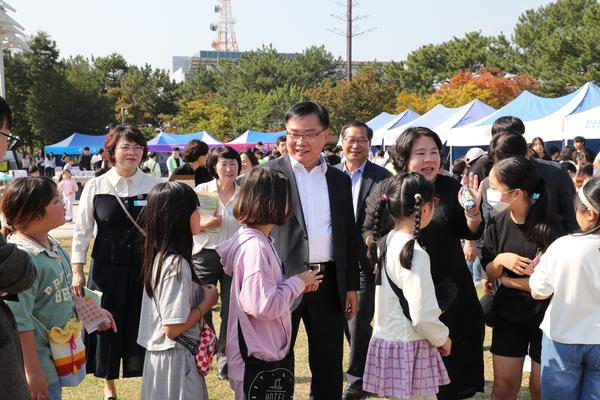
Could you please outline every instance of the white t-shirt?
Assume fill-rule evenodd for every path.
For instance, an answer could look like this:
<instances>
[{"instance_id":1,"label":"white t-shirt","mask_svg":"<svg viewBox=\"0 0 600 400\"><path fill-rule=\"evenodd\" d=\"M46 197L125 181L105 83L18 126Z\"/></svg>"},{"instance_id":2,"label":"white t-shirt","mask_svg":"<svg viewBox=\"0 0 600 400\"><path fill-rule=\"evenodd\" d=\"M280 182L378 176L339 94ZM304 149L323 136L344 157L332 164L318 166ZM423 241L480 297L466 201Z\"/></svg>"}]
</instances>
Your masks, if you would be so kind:
<instances>
[{"instance_id":1,"label":"white t-shirt","mask_svg":"<svg viewBox=\"0 0 600 400\"><path fill-rule=\"evenodd\" d=\"M545 296L553 296L540 327L545 334L554 341L567 344L600 344L600 237L596 235L569 235L560 238L553 242L541 259L530 278L529 284L533 292Z\"/></svg>"},{"instance_id":2,"label":"white t-shirt","mask_svg":"<svg viewBox=\"0 0 600 400\"><path fill-rule=\"evenodd\" d=\"M185 323L191 311L201 301L201 289L200 285L192 281L191 269L188 263L184 260L171 255L164 260L161 271L161 278L158 284L154 289L154 297L150 299L144 287L137 343L141 346L151 351L160 351L176 347L176 342L166 336L162 329L163 325L171 325ZM196 324L183 334L189 338L195 340L200 340L200 325ZM152 273L152 282L155 283L158 257L154 263Z\"/></svg>"},{"instance_id":3,"label":"white t-shirt","mask_svg":"<svg viewBox=\"0 0 600 400\"><path fill-rule=\"evenodd\" d=\"M449 334L449 330L439 319L441 312L437 302L430 270L430 260L428 255L416 242L410 271L400 265L399 255L405 243L413 237L409 234L392 230L388 235L386 259L386 269L392 281L401 289L408 303L412 322L404 315L397 296L393 291L383 271L380 285L376 286L374 324L373 336L386 340L406 342L426 339L435 346L440 346L444 344Z\"/></svg>"}]
</instances>

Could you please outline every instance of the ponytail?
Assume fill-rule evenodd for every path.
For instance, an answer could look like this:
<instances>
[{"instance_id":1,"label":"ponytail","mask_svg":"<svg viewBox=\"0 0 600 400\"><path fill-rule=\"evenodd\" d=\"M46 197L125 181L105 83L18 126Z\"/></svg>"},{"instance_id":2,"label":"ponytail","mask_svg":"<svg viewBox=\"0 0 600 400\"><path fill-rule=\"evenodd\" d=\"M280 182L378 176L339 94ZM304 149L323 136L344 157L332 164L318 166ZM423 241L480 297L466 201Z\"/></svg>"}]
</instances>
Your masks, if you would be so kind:
<instances>
[{"instance_id":1,"label":"ponytail","mask_svg":"<svg viewBox=\"0 0 600 400\"><path fill-rule=\"evenodd\" d=\"M548 247L553 240L550 224L554 221L549 217L549 198L546 186L544 180L540 177L529 194L530 198L531 206L525 221L524 234L527 240L535 243L540 248L544 250Z\"/></svg>"},{"instance_id":2,"label":"ponytail","mask_svg":"<svg viewBox=\"0 0 600 400\"><path fill-rule=\"evenodd\" d=\"M415 224L413 233L413 237L404 245L400 253L399 257L401 266L406 269L410 270L412 266L412 261L414 250L415 242L418 238L420 232L421 218L421 208L423 204L423 197L418 193L414 195L415 207L414 205L415 220Z\"/></svg>"}]
</instances>

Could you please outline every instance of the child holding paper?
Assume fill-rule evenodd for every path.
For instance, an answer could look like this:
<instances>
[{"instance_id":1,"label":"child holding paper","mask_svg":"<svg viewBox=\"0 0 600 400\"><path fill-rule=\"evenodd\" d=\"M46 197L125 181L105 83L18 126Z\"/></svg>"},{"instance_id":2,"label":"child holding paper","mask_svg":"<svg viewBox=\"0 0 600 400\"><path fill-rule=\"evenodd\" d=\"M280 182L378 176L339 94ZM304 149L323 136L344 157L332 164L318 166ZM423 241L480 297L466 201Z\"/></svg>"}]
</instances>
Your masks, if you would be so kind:
<instances>
[{"instance_id":1,"label":"child holding paper","mask_svg":"<svg viewBox=\"0 0 600 400\"><path fill-rule=\"evenodd\" d=\"M51 179L43 177L18 178L10 183L4 192L1 207L6 219L4 227L7 239L29 254L37 270L37 276L32 287L18 295L19 302L6 301L17 321L25 367L26 376L32 399L40 398L53 400L61 398L62 386L73 386L81 382L85 375L85 350L81 344L80 337L83 324L74 316L74 304L71 292L71 269L69 257L60 244L48 235L49 231L63 224L65 220L63 204L56 185ZM112 316L105 310L101 310L110 322L100 324L99 330L116 329ZM61 352L61 345L71 346L69 352Z\"/></svg>"}]
</instances>

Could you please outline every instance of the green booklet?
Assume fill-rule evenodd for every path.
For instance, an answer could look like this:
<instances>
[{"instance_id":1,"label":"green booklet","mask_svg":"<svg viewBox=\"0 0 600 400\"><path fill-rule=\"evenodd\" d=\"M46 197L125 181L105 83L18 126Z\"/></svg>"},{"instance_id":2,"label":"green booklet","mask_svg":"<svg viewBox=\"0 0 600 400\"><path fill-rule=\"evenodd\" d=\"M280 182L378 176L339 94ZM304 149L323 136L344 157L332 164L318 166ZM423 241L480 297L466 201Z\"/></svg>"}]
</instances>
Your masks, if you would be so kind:
<instances>
[{"instance_id":1,"label":"green booklet","mask_svg":"<svg viewBox=\"0 0 600 400\"><path fill-rule=\"evenodd\" d=\"M86 287L83 287L83 293L84 297L89 297L93 299L96 304L100 305L101 303L101 299L103 294L102 292L93 290Z\"/></svg>"}]
</instances>

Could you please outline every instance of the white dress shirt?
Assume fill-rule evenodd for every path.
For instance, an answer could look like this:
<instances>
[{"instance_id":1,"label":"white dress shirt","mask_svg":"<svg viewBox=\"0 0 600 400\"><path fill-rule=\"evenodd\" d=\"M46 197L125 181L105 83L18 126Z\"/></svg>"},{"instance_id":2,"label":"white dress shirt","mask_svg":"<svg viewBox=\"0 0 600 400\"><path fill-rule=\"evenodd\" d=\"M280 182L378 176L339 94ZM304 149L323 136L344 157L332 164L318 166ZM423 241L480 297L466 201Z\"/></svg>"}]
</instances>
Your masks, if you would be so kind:
<instances>
[{"instance_id":1,"label":"white dress shirt","mask_svg":"<svg viewBox=\"0 0 600 400\"><path fill-rule=\"evenodd\" d=\"M345 161L342 164L342 171L349 175L351 179L352 191L353 207L355 218L356 220L357 216L358 200L363 178L364 171L367 161L366 159L358 169L354 171L350 171L347 169Z\"/></svg>"},{"instance_id":2,"label":"white dress shirt","mask_svg":"<svg viewBox=\"0 0 600 400\"><path fill-rule=\"evenodd\" d=\"M309 245L309 263L316 263L332 261L334 259L333 254L333 241L328 187L325 175L328 167L324 159L321 157L320 164L312 168L310 172L300 163L290 156L290 161L295 178L302 209L307 232Z\"/></svg>"},{"instance_id":3,"label":"white dress shirt","mask_svg":"<svg viewBox=\"0 0 600 400\"><path fill-rule=\"evenodd\" d=\"M96 194L114 194L109 185L112 184L120 197L129 197L149 193L154 186L162 181L138 169L134 175L128 178L121 177L113 167L103 175L93 178L85 185L80 199L76 217L72 247L72 255L71 260L73 264L78 263L85 263L90 240L93 234L95 225L93 200Z\"/></svg>"},{"instance_id":4,"label":"white dress shirt","mask_svg":"<svg viewBox=\"0 0 600 400\"><path fill-rule=\"evenodd\" d=\"M217 232L202 232L194 237L194 244L192 254L197 254L203 249L214 249L219 244L230 238L241 226L232 214L233 204L239 192L239 186L235 184L235 191L232 197L227 203L223 203L219 195L218 198L218 207L215 216L221 216L222 222ZM197 192L218 193L217 180L213 180L196 186L195 191Z\"/></svg>"},{"instance_id":5,"label":"white dress shirt","mask_svg":"<svg viewBox=\"0 0 600 400\"><path fill-rule=\"evenodd\" d=\"M404 315L397 296L393 291L384 272L382 270L381 285L376 286L373 336L384 340L405 342L426 339L434 346L440 346L444 344L449 334L449 330L439 319L441 312L437 302L430 270L430 260L428 255L417 242L415 244L411 269L409 270L401 266L399 256L402 248L413 236L409 234L393 230L388 234L386 260L386 269L392 281L401 289L408 303L412 322Z\"/></svg>"},{"instance_id":6,"label":"white dress shirt","mask_svg":"<svg viewBox=\"0 0 600 400\"><path fill-rule=\"evenodd\" d=\"M545 296L553 295L540 327L545 334L552 340L566 344L600 344L600 237L594 234L584 236L572 235L561 237L551 244L540 260L529 280L529 284L533 292Z\"/></svg>"}]
</instances>

